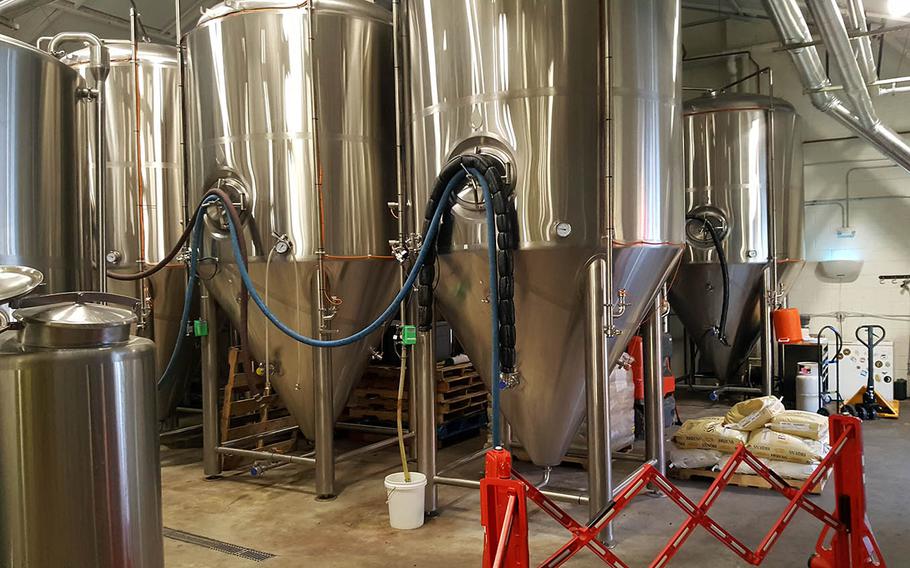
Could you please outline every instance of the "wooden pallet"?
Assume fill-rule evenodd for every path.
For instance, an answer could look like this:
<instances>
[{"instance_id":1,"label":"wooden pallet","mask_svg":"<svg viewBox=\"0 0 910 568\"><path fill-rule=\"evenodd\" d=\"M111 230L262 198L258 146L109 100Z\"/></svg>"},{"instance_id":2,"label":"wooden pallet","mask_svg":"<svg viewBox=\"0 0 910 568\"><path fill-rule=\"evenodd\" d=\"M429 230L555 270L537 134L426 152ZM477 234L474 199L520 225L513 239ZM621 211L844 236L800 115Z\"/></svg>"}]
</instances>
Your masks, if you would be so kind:
<instances>
[{"instance_id":1,"label":"wooden pallet","mask_svg":"<svg viewBox=\"0 0 910 568\"><path fill-rule=\"evenodd\" d=\"M396 421L397 415L397 411L380 409L355 407L349 407L343 412L342 420L350 419L357 421L368 421L380 423L390 423ZM436 424L441 425L453 420L462 418L467 415L471 415L478 412L485 411L486 407L486 401L479 403L463 407L455 411L448 412L444 414L436 413ZM404 424L408 424L408 413L405 409L402 416Z\"/></svg>"},{"instance_id":2,"label":"wooden pallet","mask_svg":"<svg viewBox=\"0 0 910 568\"><path fill-rule=\"evenodd\" d=\"M670 475L676 479L685 480L705 480L712 481L718 477L721 471L702 468L682 469L674 468L670 470ZM728 484L733 486L766 489L771 489L771 485L763 478L756 474L734 473ZM813 488L809 492L815 495L819 495L823 492L831 473L830 470L828 474ZM801 487L805 481L784 478L787 483L796 488Z\"/></svg>"},{"instance_id":3,"label":"wooden pallet","mask_svg":"<svg viewBox=\"0 0 910 568\"><path fill-rule=\"evenodd\" d=\"M436 421L439 426L451 420L462 419L466 416L485 410L488 403L488 395L485 384L470 362L447 366L437 363L436 408ZM358 421L367 421L383 423L396 421L398 386L400 375L400 367L390 365L376 365L368 368L358 386L353 391L342 417ZM405 401L409 398L407 384L404 393ZM402 417L407 421L407 404Z\"/></svg>"},{"instance_id":4,"label":"wooden pallet","mask_svg":"<svg viewBox=\"0 0 910 568\"><path fill-rule=\"evenodd\" d=\"M289 432L285 431L297 425L296 421L289 413L276 392L265 393L265 378L252 373L247 373L241 362L240 350L233 346L228 353L228 378L223 393L220 430L222 444L229 444L237 448L262 450L283 453L293 451L297 446L299 428ZM222 467L226 470L237 469L251 463L250 458L222 455Z\"/></svg>"}]
</instances>

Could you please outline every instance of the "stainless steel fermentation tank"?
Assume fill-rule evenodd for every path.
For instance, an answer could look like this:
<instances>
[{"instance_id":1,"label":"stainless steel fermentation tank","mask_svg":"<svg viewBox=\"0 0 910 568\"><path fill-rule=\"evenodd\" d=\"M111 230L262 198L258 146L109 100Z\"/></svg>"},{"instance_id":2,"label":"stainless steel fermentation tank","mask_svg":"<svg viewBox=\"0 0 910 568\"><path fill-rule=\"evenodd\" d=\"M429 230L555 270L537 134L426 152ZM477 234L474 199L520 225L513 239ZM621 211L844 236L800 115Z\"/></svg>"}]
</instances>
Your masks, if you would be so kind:
<instances>
[{"instance_id":1,"label":"stainless steel fermentation tank","mask_svg":"<svg viewBox=\"0 0 910 568\"><path fill-rule=\"evenodd\" d=\"M391 13L365 0L320 0L312 12L300 2L231 2L209 9L187 37L186 83L190 202L197 202L207 188L218 185L235 196L242 210L252 280L272 311L288 325L306 335L328 339L346 337L375 319L391 299L398 284L398 264L389 255L389 240L398 233L387 203L395 200ZM319 436L330 443L332 419L341 412L352 387L368 363L372 341L363 341L323 353L289 339L271 325L251 303L248 329L253 357L265 365L269 377L308 439ZM217 268L205 284L236 325L241 325L238 301L242 287L227 235L219 219L207 218ZM318 378L325 368L330 371L334 414L317 426L315 416L324 392ZM322 286L317 279L321 264L325 275Z\"/></svg>"},{"instance_id":2,"label":"stainless steel fermentation tank","mask_svg":"<svg viewBox=\"0 0 910 568\"><path fill-rule=\"evenodd\" d=\"M417 228L436 175L448 160L461 153L486 152L506 163L513 187L519 237L514 259L518 382L502 392L503 414L535 464L558 465L586 413L586 376L596 384L604 384L606 370L613 366L649 309L682 249L683 215L679 65L679 5L674 1L484 0L457 2L408 1L409 81L413 160L411 182L414 224ZM442 244L436 293L439 308L488 384L499 378L491 377L489 285L485 236L484 205L465 187L454 206L451 242ZM606 343L607 356L591 361ZM603 333L610 319L613 310L613 333ZM591 303L592 314L586 327L586 303ZM612 274L607 273L604 258L612 263Z\"/></svg>"},{"instance_id":3,"label":"stainless steel fermentation tank","mask_svg":"<svg viewBox=\"0 0 910 568\"><path fill-rule=\"evenodd\" d=\"M685 136L687 220L686 230L687 246L683 261L669 295L674 310L697 345L703 358L722 382L736 379L762 331L762 296L765 288L769 294L784 295L803 267L803 166L798 114L787 101L761 95L729 94L688 101L685 106ZM722 343L716 330L720 321L723 302L722 270L712 237L705 227L706 220L716 228L729 268L730 288L728 313L725 333L728 345ZM778 284L774 286L771 259L776 259Z\"/></svg>"},{"instance_id":4,"label":"stainless steel fermentation tank","mask_svg":"<svg viewBox=\"0 0 910 568\"><path fill-rule=\"evenodd\" d=\"M28 266L40 270L45 276L44 293L86 288L90 267L86 252L89 243L82 238L87 229L88 202L83 200L78 185L76 123L77 107L83 105L76 93L84 85L78 74L46 53L12 39L0 35L0 175L0 264Z\"/></svg>"},{"instance_id":5,"label":"stainless steel fermentation tank","mask_svg":"<svg viewBox=\"0 0 910 568\"><path fill-rule=\"evenodd\" d=\"M176 47L138 42L135 59L132 42L124 41L104 41L110 52L110 73L106 82L105 222L106 261L109 274L132 273L145 270L161 261L175 246L184 228L185 208L181 138L180 72ZM187 271L182 263L174 263L146 280L131 283L109 279L108 290L141 299L140 334L155 341L157 348L157 370L160 377L171 357L180 325ZM186 380L186 373L175 372L159 394L159 418L165 418L173 408ZM87 148L94 148L97 133L94 114L86 104L85 112L79 113L78 128L80 142ZM90 53L85 49L67 56L63 60L86 78L90 77ZM80 173L88 195L96 195L93 185L96 158L85 153ZM98 237L96 226L92 236Z\"/></svg>"},{"instance_id":6,"label":"stainless steel fermentation tank","mask_svg":"<svg viewBox=\"0 0 910 568\"><path fill-rule=\"evenodd\" d=\"M38 298L40 303L19 309L15 315L24 328L0 334L0 565L27 568L59 566L162 568L163 560L158 434L155 406L154 344L146 339L129 336L135 318L132 311L111 305L97 305L81 294L62 294Z\"/></svg>"}]
</instances>

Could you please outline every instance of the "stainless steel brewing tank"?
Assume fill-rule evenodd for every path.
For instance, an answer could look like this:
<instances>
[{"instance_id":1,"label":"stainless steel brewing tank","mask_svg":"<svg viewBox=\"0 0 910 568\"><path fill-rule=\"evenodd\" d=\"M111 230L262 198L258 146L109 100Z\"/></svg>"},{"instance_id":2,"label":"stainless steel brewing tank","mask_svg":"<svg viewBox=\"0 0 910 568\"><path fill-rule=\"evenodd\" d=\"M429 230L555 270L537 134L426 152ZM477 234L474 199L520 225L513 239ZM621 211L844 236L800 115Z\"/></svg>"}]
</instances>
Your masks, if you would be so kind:
<instances>
[{"instance_id":1,"label":"stainless steel brewing tank","mask_svg":"<svg viewBox=\"0 0 910 568\"><path fill-rule=\"evenodd\" d=\"M0 333L0 565L27 568L67 566L161 568L163 563L158 436L155 403L154 345L149 340L128 335L135 318L130 311L110 306L62 302L20 309L15 316L24 323L24 330Z\"/></svg>"},{"instance_id":2,"label":"stainless steel brewing tank","mask_svg":"<svg viewBox=\"0 0 910 568\"><path fill-rule=\"evenodd\" d=\"M731 278L730 301L726 330L729 346L723 345L712 330L719 323L722 307L723 285L719 260L709 233L703 231L703 221L690 219L687 223L687 246L683 261L670 295L673 308L720 379L733 379L744 363L760 334L760 304L763 285L763 273L772 255L772 225L776 225L776 256L781 291L786 292L803 266L804 200L802 146L798 116L789 102L760 95L732 94L689 100L685 106L685 138L687 215L709 219L719 230ZM776 223L772 224L768 198L773 187ZM772 162L773 170L772 187L767 183ZM774 138L772 146L770 135L772 114Z\"/></svg>"},{"instance_id":3,"label":"stainless steel brewing tank","mask_svg":"<svg viewBox=\"0 0 910 568\"><path fill-rule=\"evenodd\" d=\"M370 323L388 304L398 286L397 265L390 257L389 240L398 235L387 202L395 200L394 110L391 13L365 0L320 0L314 11L297 2L234 2L212 8L186 37L189 170L192 203L218 181L243 204L244 234L250 254L250 272L255 285L273 312L290 326L312 337L318 336L318 296L313 291L319 250L325 251L326 277L325 314L332 339L346 336ZM267 322L251 302L249 328L253 357L269 367L272 381L307 437L315 435L314 406L315 350L292 341ZM237 298L241 288L230 245L219 222L209 222L218 271L205 283L236 324L240 325ZM354 382L359 379L369 359L370 341L331 350L335 411L340 414ZM282 255L276 246L285 237L291 250Z\"/></svg>"},{"instance_id":4,"label":"stainless steel brewing tank","mask_svg":"<svg viewBox=\"0 0 910 568\"><path fill-rule=\"evenodd\" d=\"M84 104L77 99L77 90L83 85L78 74L49 55L14 39L0 35L0 171L0 264L29 266L43 272L46 284L41 291L52 292L84 288L88 283L90 267L85 249L89 243L83 239L87 226L88 203L82 199L77 178L77 145L75 128L77 107Z\"/></svg>"},{"instance_id":5,"label":"stainless steel brewing tank","mask_svg":"<svg viewBox=\"0 0 910 568\"><path fill-rule=\"evenodd\" d=\"M132 44L127 41L109 40L104 42L110 52L110 73L106 82L106 161L105 168L107 265L109 273L130 273L143 270L161 261L176 244L184 228L185 207L181 139L180 69L176 47L147 43L137 43L137 56L134 61ZM183 263L174 263L144 282L126 282L109 279L108 290L114 293L148 299L141 334L154 340L157 346L157 371L160 377L170 360L183 309L186 272ZM161 390L159 402L160 418L166 417L175 406L186 380L185 372L177 372ZM95 148L96 125L94 109L87 105L79 115L78 126L80 143L87 148ZM87 195L94 199L94 163L87 152L80 163L81 177ZM63 59L85 78L90 76L89 53L86 48ZM140 154L136 154L138 128ZM141 181L136 179L137 166L141 172ZM136 76L140 87L137 97Z\"/></svg>"},{"instance_id":6,"label":"stainless steel brewing tank","mask_svg":"<svg viewBox=\"0 0 910 568\"><path fill-rule=\"evenodd\" d=\"M590 0L471 0L464 2L411 1L408 17L413 175L410 185L417 227L437 173L452 156L480 149L498 156L511 166L520 243L514 257L517 354L520 385L502 393L503 412L536 464L558 465L585 412L584 304L581 292L588 260L611 253L615 268L613 296L621 289L628 290L629 307L615 322L623 334L609 342L610 365L617 360L681 251L683 210L681 160L681 118L679 74L679 3L659 0L610 2L608 41L614 55L609 92L598 93L601 3ZM440 270L436 290L439 307L481 373L490 381L490 338L487 267L483 206L471 202L471 191L463 191L453 213L452 239L439 258ZM601 147L600 118L611 118L613 146ZM608 216L608 191L598 172L613 176L615 215ZM611 252L604 244L610 226L615 227L615 246Z\"/></svg>"}]
</instances>

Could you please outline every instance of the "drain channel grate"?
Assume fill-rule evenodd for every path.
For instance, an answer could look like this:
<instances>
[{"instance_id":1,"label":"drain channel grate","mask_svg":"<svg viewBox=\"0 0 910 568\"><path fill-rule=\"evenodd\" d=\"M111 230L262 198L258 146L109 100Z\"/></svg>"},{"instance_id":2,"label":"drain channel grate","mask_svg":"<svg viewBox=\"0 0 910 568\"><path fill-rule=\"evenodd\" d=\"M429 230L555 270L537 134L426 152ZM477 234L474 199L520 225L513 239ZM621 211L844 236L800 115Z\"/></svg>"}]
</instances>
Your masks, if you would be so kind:
<instances>
[{"instance_id":1,"label":"drain channel grate","mask_svg":"<svg viewBox=\"0 0 910 568\"><path fill-rule=\"evenodd\" d=\"M262 562L276 556L270 553L260 551L213 539L179 530L163 527L163 537L195 545L255 562Z\"/></svg>"}]
</instances>

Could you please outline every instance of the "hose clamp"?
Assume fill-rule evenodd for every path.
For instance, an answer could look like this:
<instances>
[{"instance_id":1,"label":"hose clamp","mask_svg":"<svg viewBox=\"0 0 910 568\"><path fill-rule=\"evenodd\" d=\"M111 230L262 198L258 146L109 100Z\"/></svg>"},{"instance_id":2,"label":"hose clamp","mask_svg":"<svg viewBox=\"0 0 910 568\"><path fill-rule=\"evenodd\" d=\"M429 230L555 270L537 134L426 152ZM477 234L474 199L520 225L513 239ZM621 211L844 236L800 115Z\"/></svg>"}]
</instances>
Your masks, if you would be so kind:
<instances>
[{"instance_id":1,"label":"hose clamp","mask_svg":"<svg viewBox=\"0 0 910 568\"><path fill-rule=\"evenodd\" d=\"M518 387L521 383L521 376L519 372L515 371L510 373L500 373L500 379L499 384L500 390L509 390Z\"/></svg>"}]
</instances>

